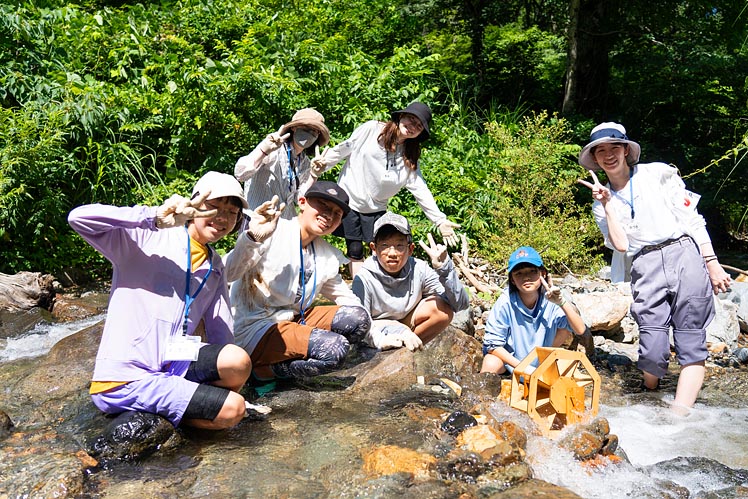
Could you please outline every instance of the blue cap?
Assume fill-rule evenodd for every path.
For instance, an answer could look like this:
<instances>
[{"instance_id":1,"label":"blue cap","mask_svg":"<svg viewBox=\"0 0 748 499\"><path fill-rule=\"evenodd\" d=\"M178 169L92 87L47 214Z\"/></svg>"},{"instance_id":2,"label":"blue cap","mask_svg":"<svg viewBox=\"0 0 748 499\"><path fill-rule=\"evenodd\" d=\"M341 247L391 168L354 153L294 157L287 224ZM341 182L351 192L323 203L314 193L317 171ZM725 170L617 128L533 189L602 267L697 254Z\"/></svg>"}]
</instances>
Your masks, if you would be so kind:
<instances>
[{"instance_id":1,"label":"blue cap","mask_svg":"<svg viewBox=\"0 0 748 499\"><path fill-rule=\"evenodd\" d=\"M522 246L513 252L510 257L508 263L508 272L511 273L514 268L519 264L524 263L528 263L538 267L543 267L543 262L538 252L534 248L527 246Z\"/></svg>"}]
</instances>

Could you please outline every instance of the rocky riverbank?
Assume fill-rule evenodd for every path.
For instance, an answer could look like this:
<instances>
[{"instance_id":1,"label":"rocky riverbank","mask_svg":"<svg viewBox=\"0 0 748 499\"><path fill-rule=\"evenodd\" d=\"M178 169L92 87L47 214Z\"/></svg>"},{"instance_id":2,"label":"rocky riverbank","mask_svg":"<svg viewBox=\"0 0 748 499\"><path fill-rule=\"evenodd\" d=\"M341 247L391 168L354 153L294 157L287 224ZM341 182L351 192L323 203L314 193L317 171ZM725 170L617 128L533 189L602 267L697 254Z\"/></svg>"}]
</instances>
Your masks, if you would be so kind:
<instances>
[{"instance_id":1,"label":"rocky riverbank","mask_svg":"<svg viewBox=\"0 0 748 499\"><path fill-rule=\"evenodd\" d=\"M330 376L284 385L261 400L274 408L268 419L245 421L230 431L210 433L159 426L159 421L132 421L132 441L120 446L108 429L116 420L102 416L89 401L87 389L101 332L101 322L62 340L45 356L0 363L0 497L249 497L435 497L582 497L558 480L538 480L540 455L551 449L576 457L565 472L582 476L604 469L635 470L604 420L577 426L559 441L546 440L526 415L499 401L501 377L478 374L483 317L492 304L475 299L469 313L460 314L445 333L415 354L404 350L387 352L357 351L346 369ZM637 335L627 315L627 292L600 279L558 279L565 293L571 294L591 328L594 348L587 347L602 381L602 402L613 407L647 403L667 413L666 399L673 395L677 381L677 365L673 365L657 396L640 391L640 376L634 365ZM710 333L713 351L699 405L743 409L748 407L748 371L729 354L745 342L739 327L746 319L738 314L745 303L733 295L719 300L727 326ZM740 497L740 485L748 481L746 470L728 468L715 461L684 456L681 461L660 463L651 469L635 468L642 481L637 497L667 498L688 497L688 489L667 478L667 471L686 466L712 476L719 476L724 486L718 497ZM74 317L101 311L99 298L59 297L58 305Z\"/></svg>"}]
</instances>

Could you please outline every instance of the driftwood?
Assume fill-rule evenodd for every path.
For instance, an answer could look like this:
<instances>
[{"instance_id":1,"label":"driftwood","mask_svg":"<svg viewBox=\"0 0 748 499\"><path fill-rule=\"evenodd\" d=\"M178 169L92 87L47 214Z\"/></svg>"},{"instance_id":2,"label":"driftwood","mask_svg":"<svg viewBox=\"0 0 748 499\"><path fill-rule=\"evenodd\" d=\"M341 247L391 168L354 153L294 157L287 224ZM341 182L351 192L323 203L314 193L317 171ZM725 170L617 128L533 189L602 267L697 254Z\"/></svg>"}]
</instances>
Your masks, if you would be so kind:
<instances>
[{"instance_id":1,"label":"driftwood","mask_svg":"<svg viewBox=\"0 0 748 499\"><path fill-rule=\"evenodd\" d=\"M722 267L726 270L731 271L748 276L748 271L743 270L729 265L721 264Z\"/></svg>"},{"instance_id":2,"label":"driftwood","mask_svg":"<svg viewBox=\"0 0 748 499\"><path fill-rule=\"evenodd\" d=\"M14 275L4 274L0 273L0 309L13 310L27 310L36 307L41 307L49 310L52 306L54 295L54 289L53 285L54 277L50 275L32 272L21 272Z\"/></svg>"},{"instance_id":3,"label":"driftwood","mask_svg":"<svg viewBox=\"0 0 748 499\"><path fill-rule=\"evenodd\" d=\"M461 252L453 254L453 258L462 274L477 291L491 294L501 289L496 286L483 282L476 277L474 273L470 270L468 261L469 245L467 238L461 233Z\"/></svg>"}]
</instances>

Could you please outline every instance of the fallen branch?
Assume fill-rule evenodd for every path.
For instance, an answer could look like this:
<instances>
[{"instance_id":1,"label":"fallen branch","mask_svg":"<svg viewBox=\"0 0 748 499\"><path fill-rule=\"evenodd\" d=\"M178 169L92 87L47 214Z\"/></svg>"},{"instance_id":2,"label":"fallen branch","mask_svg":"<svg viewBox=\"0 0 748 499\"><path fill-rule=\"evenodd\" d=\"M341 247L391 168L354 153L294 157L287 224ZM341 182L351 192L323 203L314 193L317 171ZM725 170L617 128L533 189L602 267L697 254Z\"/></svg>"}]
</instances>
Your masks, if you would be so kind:
<instances>
[{"instance_id":1,"label":"fallen branch","mask_svg":"<svg viewBox=\"0 0 748 499\"><path fill-rule=\"evenodd\" d=\"M41 307L46 309L50 309L54 295L53 283L54 277L50 275L30 272L21 272L13 275L4 274L0 273L0 309L13 310L26 310L36 307Z\"/></svg>"},{"instance_id":2,"label":"fallen branch","mask_svg":"<svg viewBox=\"0 0 748 499\"><path fill-rule=\"evenodd\" d=\"M739 273L744 275L748 275L748 271L743 270L729 265L721 264L722 267L727 270Z\"/></svg>"},{"instance_id":3,"label":"fallen branch","mask_svg":"<svg viewBox=\"0 0 748 499\"><path fill-rule=\"evenodd\" d=\"M482 282L476 278L463 261L462 257L458 254L454 254L453 257L457 261L458 267L462 273L470 283L478 292L493 293L499 290L499 288Z\"/></svg>"}]
</instances>

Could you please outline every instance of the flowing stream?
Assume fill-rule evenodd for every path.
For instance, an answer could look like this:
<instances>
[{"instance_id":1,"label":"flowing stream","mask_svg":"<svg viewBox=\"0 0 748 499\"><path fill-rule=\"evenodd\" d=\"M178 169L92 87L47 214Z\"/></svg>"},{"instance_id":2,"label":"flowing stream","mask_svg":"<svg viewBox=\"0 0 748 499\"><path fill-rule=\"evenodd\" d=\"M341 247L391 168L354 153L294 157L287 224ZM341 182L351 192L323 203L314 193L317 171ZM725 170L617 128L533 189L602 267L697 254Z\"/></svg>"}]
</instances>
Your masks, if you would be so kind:
<instances>
[{"instance_id":1,"label":"flowing stream","mask_svg":"<svg viewBox=\"0 0 748 499\"><path fill-rule=\"evenodd\" d=\"M328 405L286 405L281 397L270 420L242 425L229 431L207 436L193 435L177 453L150 458L109 471L105 481L110 489L106 497L138 497L138 491L127 492L125 485L135 479L152 484L164 477L183 475L184 497L213 496L217 494L234 497L389 497L385 483L378 492L361 492L368 479L360 473L360 447L391 443L423 449L428 431L418 421L404 415L402 410L380 405L375 408L350 401L339 401L329 394L306 394L301 397L327 397ZM567 488L587 499L680 497L651 491L652 481L668 480L688 489L691 497L743 497L734 495L719 495L720 490L736 485L733 470L740 476L748 476L748 409L698 406L686 417L678 416L669 409L666 395L650 394L636 399L616 398L606 401L604 392L599 415L607 418L630 462L595 468L576 461L571 454L545 439L535 436L528 440L527 457L535 477ZM84 320L62 324L43 323L19 335L0 339L0 364L19 358L42 356L59 340L99 321L103 315ZM518 411L497 402L490 409L500 418L518 420ZM232 463L233 456L241 452L249 457L250 465ZM231 487L214 477L231 475ZM208 448L219 449L206 458ZM719 462L704 465L704 458Z\"/></svg>"}]
</instances>

